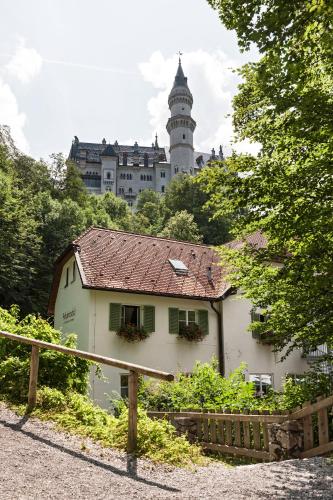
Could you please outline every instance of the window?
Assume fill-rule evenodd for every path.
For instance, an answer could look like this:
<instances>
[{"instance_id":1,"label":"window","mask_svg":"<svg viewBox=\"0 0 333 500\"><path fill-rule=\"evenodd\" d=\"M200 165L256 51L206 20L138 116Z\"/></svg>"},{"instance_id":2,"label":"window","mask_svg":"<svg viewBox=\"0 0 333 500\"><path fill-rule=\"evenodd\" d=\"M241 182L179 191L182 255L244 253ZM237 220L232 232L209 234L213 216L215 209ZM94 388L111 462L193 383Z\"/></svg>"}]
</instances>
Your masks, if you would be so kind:
<instances>
[{"instance_id":1,"label":"window","mask_svg":"<svg viewBox=\"0 0 333 500\"><path fill-rule=\"evenodd\" d=\"M165 178L165 171L161 171L160 174L161 178Z\"/></svg>"},{"instance_id":2,"label":"window","mask_svg":"<svg viewBox=\"0 0 333 500\"><path fill-rule=\"evenodd\" d=\"M184 141L186 137L184 133L183 135L183 139Z\"/></svg>"},{"instance_id":3,"label":"window","mask_svg":"<svg viewBox=\"0 0 333 500\"><path fill-rule=\"evenodd\" d=\"M254 383L255 387L255 396L260 397L261 397L267 394L269 389L272 387L273 383L273 375L271 374L249 374L249 381Z\"/></svg>"},{"instance_id":4,"label":"window","mask_svg":"<svg viewBox=\"0 0 333 500\"><path fill-rule=\"evenodd\" d=\"M197 324L204 335L209 335L209 325L208 310L180 310L177 308L169 308L169 334L179 334L180 328L186 326L190 325Z\"/></svg>"},{"instance_id":5,"label":"window","mask_svg":"<svg viewBox=\"0 0 333 500\"><path fill-rule=\"evenodd\" d=\"M133 207L133 202L131 201L129 201L128 204L129 207Z\"/></svg>"},{"instance_id":6,"label":"window","mask_svg":"<svg viewBox=\"0 0 333 500\"><path fill-rule=\"evenodd\" d=\"M165 187L163 184L161 187L161 192L164 193L165 191Z\"/></svg>"},{"instance_id":7,"label":"window","mask_svg":"<svg viewBox=\"0 0 333 500\"><path fill-rule=\"evenodd\" d=\"M196 312L191 310L179 310L179 325L180 327L183 326L194 324L196 323Z\"/></svg>"},{"instance_id":8,"label":"window","mask_svg":"<svg viewBox=\"0 0 333 500\"><path fill-rule=\"evenodd\" d=\"M179 172L179 168L177 167L175 167L175 174Z\"/></svg>"},{"instance_id":9,"label":"window","mask_svg":"<svg viewBox=\"0 0 333 500\"><path fill-rule=\"evenodd\" d=\"M132 189L131 186L128 190L129 194L132 194Z\"/></svg>"},{"instance_id":10,"label":"window","mask_svg":"<svg viewBox=\"0 0 333 500\"><path fill-rule=\"evenodd\" d=\"M119 194L124 194L124 189L125 188L121 187L119 189Z\"/></svg>"},{"instance_id":11,"label":"window","mask_svg":"<svg viewBox=\"0 0 333 500\"><path fill-rule=\"evenodd\" d=\"M180 260L174 259L169 259L169 262L174 270L177 274L183 274L187 275L188 273L188 269L186 265Z\"/></svg>"},{"instance_id":12,"label":"window","mask_svg":"<svg viewBox=\"0 0 333 500\"><path fill-rule=\"evenodd\" d=\"M127 159L128 155L125 151L123 154L123 165L125 165L126 167L127 163Z\"/></svg>"},{"instance_id":13,"label":"window","mask_svg":"<svg viewBox=\"0 0 333 500\"><path fill-rule=\"evenodd\" d=\"M65 286L64 286L65 288L68 287L69 283L69 267L66 268L65 281Z\"/></svg>"},{"instance_id":14,"label":"window","mask_svg":"<svg viewBox=\"0 0 333 500\"><path fill-rule=\"evenodd\" d=\"M121 317L121 323L125 325L129 325L130 324L136 326L140 326L140 310L139 306L132 306L124 305L122 306Z\"/></svg>"},{"instance_id":15,"label":"window","mask_svg":"<svg viewBox=\"0 0 333 500\"><path fill-rule=\"evenodd\" d=\"M72 282L74 282L76 278L76 263L74 260L72 267Z\"/></svg>"},{"instance_id":16,"label":"window","mask_svg":"<svg viewBox=\"0 0 333 500\"><path fill-rule=\"evenodd\" d=\"M146 152L144 155L144 166L147 167L148 167L148 159L149 161L148 155Z\"/></svg>"},{"instance_id":17,"label":"window","mask_svg":"<svg viewBox=\"0 0 333 500\"><path fill-rule=\"evenodd\" d=\"M129 377L128 374L121 374L120 377L120 394L122 398L128 398L128 384L129 386L128 377Z\"/></svg>"}]
</instances>

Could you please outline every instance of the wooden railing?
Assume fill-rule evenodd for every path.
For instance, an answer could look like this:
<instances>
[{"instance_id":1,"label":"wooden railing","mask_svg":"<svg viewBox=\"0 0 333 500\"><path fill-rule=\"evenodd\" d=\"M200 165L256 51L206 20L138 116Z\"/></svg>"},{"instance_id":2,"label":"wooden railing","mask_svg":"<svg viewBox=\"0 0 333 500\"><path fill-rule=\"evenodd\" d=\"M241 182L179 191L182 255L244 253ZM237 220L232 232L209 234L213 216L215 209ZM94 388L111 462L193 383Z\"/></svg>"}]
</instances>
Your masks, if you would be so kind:
<instances>
[{"instance_id":1,"label":"wooden railing","mask_svg":"<svg viewBox=\"0 0 333 500\"><path fill-rule=\"evenodd\" d=\"M167 418L171 423L176 424L175 419L180 418L185 418L196 422L196 438L198 442L204 449L213 450L218 452L264 460L270 460L268 432L268 424L273 423L283 423L288 417L284 414L267 414L268 412L249 414L228 411L215 413L211 412L206 413L193 411L179 412L155 412L151 411L147 414L152 418Z\"/></svg>"},{"instance_id":2,"label":"wooden railing","mask_svg":"<svg viewBox=\"0 0 333 500\"><path fill-rule=\"evenodd\" d=\"M174 380L174 376L170 373L163 372L142 366L79 350L65 347L64 346L9 333L10 332L0 331L0 337L32 346L30 368L30 373L28 397L28 406L30 410L36 406L39 359L39 353L40 349L47 349L63 353L64 354L77 357L98 363L122 369L129 371L129 401L128 424L128 433L127 452L132 453L136 450L137 440L137 402L138 380L139 374L159 379L170 381Z\"/></svg>"},{"instance_id":3,"label":"wooden railing","mask_svg":"<svg viewBox=\"0 0 333 500\"><path fill-rule=\"evenodd\" d=\"M307 403L303 405L303 407L291 413L289 418L295 420L300 420L302 424L304 436L303 441L303 450L301 454L301 458L308 458L327 453L333 450L333 395L326 398L321 397L313 404Z\"/></svg>"}]
</instances>

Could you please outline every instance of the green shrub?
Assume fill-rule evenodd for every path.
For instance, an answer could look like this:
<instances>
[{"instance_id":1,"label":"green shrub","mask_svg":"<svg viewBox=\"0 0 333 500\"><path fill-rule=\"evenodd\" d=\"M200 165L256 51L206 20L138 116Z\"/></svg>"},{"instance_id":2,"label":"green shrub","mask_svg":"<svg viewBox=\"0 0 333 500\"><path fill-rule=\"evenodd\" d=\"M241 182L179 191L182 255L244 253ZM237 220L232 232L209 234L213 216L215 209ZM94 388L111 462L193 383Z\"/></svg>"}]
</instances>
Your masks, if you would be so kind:
<instances>
[{"instance_id":1,"label":"green shrub","mask_svg":"<svg viewBox=\"0 0 333 500\"><path fill-rule=\"evenodd\" d=\"M40 349L38 382L39 386L47 386L65 392L71 389L84 394L87 390L89 369L91 362L46 349ZM31 346L0 338L0 393L8 396L13 400L22 401L27 397L29 377ZM17 307L13 307L8 311L0 307L0 329L16 334L56 344L61 344L70 348L76 348L76 336L72 334L67 336L65 340L61 338L61 333L53 328L47 321L33 315L28 315L23 320L19 320L19 311Z\"/></svg>"},{"instance_id":2,"label":"green shrub","mask_svg":"<svg viewBox=\"0 0 333 500\"><path fill-rule=\"evenodd\" d=\"M79 393L71 392L65 395L55 389L45 388L38 390L37 398L37 409L32 413L40 418L55 421L62 429L90 438L104 446L117 448L126 451L128 427L128 410L124 405L118 419L97 406L87 397ZM157 462L162 462L178 466L190 467L194 465L204 465L208 461L201 453L200 447L190 444L185 437L178 437L173 426L165 420L150 420L144 410L139 410L138 421L138 440L137 455L146 457Z\"/></svg>"},{"instance_id":3,"label":"green shrub","mask_svg":"<svg viewBox=\"0 0 333 500\"><path fill-rule=\"evenodd\" d=\"M151 380L141 382L139 396L139 400L142 406L147 409L153 409L169 411L187 409L218 409L229 408L236 411L244 408L253 409L259 408L263 401L254 397L254 387L253 383L246 382L243 373L245 368L245 364L243 364L226 378L222 377L217 370L217 360L213 359L211 363L196 363L190 377L183 374L178 374L175 382L158 382Z\"/></svg>"}]
</instances>

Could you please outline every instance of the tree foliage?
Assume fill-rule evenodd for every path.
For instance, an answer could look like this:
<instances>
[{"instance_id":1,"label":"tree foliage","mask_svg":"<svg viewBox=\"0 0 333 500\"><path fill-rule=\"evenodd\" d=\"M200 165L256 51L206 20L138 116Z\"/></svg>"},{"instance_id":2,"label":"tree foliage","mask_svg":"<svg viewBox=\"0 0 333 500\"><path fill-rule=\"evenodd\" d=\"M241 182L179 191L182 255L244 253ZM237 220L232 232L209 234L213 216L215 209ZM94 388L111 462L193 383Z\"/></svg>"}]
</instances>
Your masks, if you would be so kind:
<instances>
[{"instance_id":1,"label":"tree foliage","mask_svg":"<svg viewBox=\"0 0 333 500\"><path fill-rule=\"evenodd\" d=\"M333 177L333 93L333 7L331 2L323 0L293 1L287 5L281 0L256 0L246 3L234 0L210 0L210 4L218 10L221 19L229 29L235 29L242 49L248 49L251 43L256 43L263 56L258 62L245 65L241 70L243 81L234 100L234 122L236 137L260 143L262 147L258 157L234 155L226 161L225 168L205 170L200 182L210 197L208 205L214 210L216 215L236 214L234 233L239 237L259 229L268 237L267 249L244 248L242 252L227 256L234 270L233 280L255 304L269 311L268 328L274 331L277 349L302 347L306 352L325 342L333 343L332 295L333 291ZM281 264L275 268L266 264L277 259Z\"/></svg>"},{"instance_id":2,"label":"tree foliage","mask_svg":"<svg viewBox=\"0 0 333 500\"><path fill-rule=\"evenodd\" d=\"M185 210L181 210L183 211L178 212L169 219L160 235L161 236L178 240L191 242L194 243L202 243L202 235L200 235L198 226L194 220L194 216Z\"/></svg>"}]
</instances>

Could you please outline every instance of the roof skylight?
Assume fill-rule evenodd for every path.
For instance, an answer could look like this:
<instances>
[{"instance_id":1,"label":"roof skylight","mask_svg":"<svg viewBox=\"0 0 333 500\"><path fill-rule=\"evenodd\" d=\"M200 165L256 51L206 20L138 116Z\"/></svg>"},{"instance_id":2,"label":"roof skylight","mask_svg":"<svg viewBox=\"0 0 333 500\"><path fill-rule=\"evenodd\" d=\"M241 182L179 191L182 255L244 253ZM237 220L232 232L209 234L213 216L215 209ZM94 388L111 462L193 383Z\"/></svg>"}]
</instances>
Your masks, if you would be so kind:
<instances>
[{"instance_id":1,"label":"roof skylight","mask_svg":"<svg viewBox=\"0 0 333 500\"><path fill-rule=\"evenodd\" d=\"M174 259L169 259L169 261L171 265L177 274L181 274L184 275L188 274L188 270L189 271L185 264L180 260Z\"/></svg>"}]
</instances>

